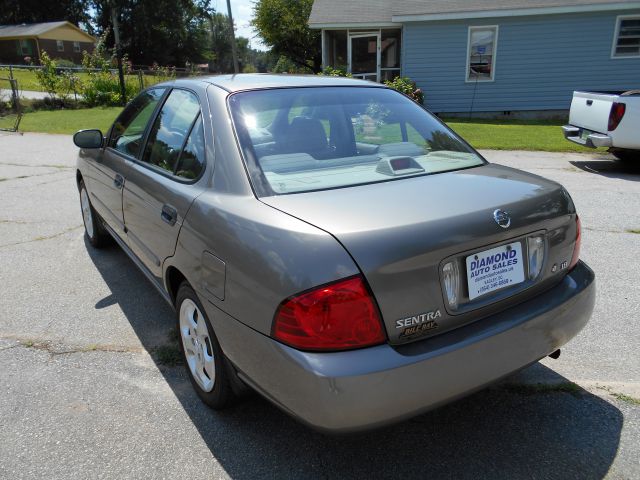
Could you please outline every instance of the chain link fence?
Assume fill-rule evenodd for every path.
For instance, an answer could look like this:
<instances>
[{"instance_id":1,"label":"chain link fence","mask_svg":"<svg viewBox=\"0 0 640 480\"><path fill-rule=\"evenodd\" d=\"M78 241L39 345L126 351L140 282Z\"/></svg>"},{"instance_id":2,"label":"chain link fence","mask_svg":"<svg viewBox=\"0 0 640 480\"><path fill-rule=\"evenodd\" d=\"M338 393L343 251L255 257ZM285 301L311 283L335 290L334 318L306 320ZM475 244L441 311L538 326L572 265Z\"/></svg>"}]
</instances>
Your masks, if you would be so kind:
<instances>
[{"instance_id":1,"label":"chain link fence","mask_svg":"<svg viewBox=\"0 0 640 480\"><path fill-rule=\"evenodd\" d=\"M22 115L18 90L18 83L16 79L0 77L0 131L8 131L13 132L17 131Z\"/></svg>"}]
</instances>

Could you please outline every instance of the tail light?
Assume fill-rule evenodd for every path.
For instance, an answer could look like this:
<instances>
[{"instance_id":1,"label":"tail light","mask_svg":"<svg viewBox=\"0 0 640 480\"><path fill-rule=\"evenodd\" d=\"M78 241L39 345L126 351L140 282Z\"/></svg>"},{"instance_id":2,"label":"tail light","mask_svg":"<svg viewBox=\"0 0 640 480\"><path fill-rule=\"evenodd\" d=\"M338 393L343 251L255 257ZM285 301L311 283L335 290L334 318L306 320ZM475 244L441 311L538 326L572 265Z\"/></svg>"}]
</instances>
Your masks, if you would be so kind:
<instances>
[{"instance_id":1,"label":"tail light","mask_svg":"<svg viewBox=\"0 0 640 480\"><path fill-rule=\"evenodd\" d=\"M386 339L378 309L361 276L355 276L313 289L283 301L276 312L272 329L272 336L281 342L300 350L328 351L345 350L381 344Z\"/></svg>"},{"instance_id":2,"label":"tail light","mask_svg":"<svg viewBox=\"0 0 640 480\"><path fill-rule=\"evenodd\" d=\"M623 103L613 102L611 108L608 123L608 131L613 131L617 128L623 117L625 113L626 109L626 105L627 104Z\"/></svg>"},{"instance_id":3,"label":"tail light","mask_svg":"<svg viewBox=\"0 0 640 480\"><path fill-rule=\"evenodd\" d=\"M576 238L573 255L569 266L569 270L573 268L577 263L579 259L581 244L581 222L578 216L576 214L576 230L577 228Z\"/></svg>"}]
</instances>

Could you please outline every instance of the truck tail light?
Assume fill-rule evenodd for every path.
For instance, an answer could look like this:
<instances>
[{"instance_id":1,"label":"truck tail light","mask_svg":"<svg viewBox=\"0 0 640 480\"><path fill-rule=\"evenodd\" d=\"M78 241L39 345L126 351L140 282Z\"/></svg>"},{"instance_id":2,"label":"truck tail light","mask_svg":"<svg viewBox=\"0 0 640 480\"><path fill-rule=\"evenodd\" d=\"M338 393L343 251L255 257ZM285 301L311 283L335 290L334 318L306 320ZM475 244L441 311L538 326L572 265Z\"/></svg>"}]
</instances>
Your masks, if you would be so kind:
<instances>
[{"instance_id":1,"label":"truck tail light","mask_svg":"<svg viewBox=\"0 0 640 480\"><path fill-rule=\"evenodd\" d=\"M383 343L386 338L377 306L362 277L359 275L321 286L284 300L277 309L272 328L272 336L277 340L297 349L317 351L333 351L360 348Z\"/></svg>"},{"instance_id":2,"label":"truck tail light","mask_svg":"<svg viewBox=\"0 0 640 480\"><path fill-rule=\"evenodd\" d=\"M608 131L613 131L617 128L623 117L625 113L626 109L626 104L624 103L613 102L611 108L608 123Z\"/></svg>"},{"instance_id":3,"label":"truck tail light","mask_svg":"<svg viewBox=\"0 0 640 480\"><path fill-rule=\"evenodd\" d=\"M573 255L569 266L569 270L575 267L579 259L581 244L581 222L577 214L576 217L576 227L577 231Z\"/></svg>"}]
</instances>

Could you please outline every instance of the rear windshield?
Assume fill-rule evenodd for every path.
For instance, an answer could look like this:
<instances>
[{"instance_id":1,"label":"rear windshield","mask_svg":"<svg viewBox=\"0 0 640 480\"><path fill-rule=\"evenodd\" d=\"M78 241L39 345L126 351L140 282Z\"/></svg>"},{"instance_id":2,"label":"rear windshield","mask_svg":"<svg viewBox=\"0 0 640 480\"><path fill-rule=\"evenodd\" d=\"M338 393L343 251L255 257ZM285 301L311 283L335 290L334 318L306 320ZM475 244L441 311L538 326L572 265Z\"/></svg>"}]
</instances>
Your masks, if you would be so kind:
<instances>
[{"instance_id":1,"label":"rear windshield","mask_svg":"<svg viewBox=\"0 0 640 480\"><path fill-rule=\"evenodd\" d=\"M322 87L261 90L233 94L229 100L233 120L253 184L259 196L267 196L337 188L399 179L478 166L484 163L483 159L432 115L409 99L393 90L373 87Z\"/></svg>"}]
</instances>

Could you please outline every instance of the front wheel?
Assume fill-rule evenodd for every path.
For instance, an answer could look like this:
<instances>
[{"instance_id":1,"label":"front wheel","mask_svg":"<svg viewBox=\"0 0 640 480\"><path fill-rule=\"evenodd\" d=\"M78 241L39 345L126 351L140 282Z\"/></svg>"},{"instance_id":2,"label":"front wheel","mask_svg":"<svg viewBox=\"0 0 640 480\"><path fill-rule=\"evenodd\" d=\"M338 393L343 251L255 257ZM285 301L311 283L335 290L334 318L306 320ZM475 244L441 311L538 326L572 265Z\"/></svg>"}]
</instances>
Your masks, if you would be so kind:
<instances>
[{"instance_id":1,"label":"front wheel","mask_svg":"<svg viewBox=\"0 0 640 480\"><path fill-rule=\"evenodd\" d=\"M96 248L100 248L106 245L110 238L108 233L103 226L102 220L95 211L91 205L86 187L82 179L79 184L80 202L86 237L91 245Z\"/></svg>"},{"instance_id":2,"label":"front wheel","mask_svg":"<svg viewBox=\"0 0 640 480\"><path fill-rule=\"evenodd\" d=\"M180 343L184 361L192 384L201 400L213 409L221 409L231 404L235 398L225 366L225 358L211 325L193 289L186 281L179 287L176 299L177 321L180 334Z\"/></svg>"}]
</instances>

